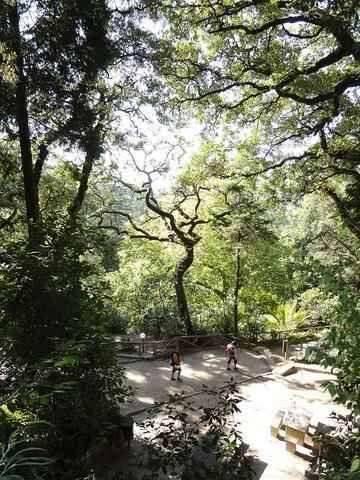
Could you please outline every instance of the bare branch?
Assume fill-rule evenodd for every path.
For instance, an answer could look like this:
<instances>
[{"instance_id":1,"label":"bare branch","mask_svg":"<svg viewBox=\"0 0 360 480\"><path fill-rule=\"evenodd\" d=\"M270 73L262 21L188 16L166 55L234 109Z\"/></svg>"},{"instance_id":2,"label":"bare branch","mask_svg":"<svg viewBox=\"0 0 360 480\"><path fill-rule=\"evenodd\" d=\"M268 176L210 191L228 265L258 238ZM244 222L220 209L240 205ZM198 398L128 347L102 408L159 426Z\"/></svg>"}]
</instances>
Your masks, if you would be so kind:
<instances>
[{"instance_id":1,"label":"bare branch","mask_svg":"<svg viewBox=\"0 0 360 480\"><path fill-rule=\"evenodd\" d=\"M129 236L131 238L143 238L149 240L157 241L162 242L168 242L173 241L167 237L161 237L150 232L137 225L132 217L129 213L119 210L103 210L95 215L101 217L97 226L103 228L107 227L112 228L116 230L122 234ZM127 219L132 228L137 232L142 235L134 234L127 230L122 230L115 228L111 225L103 225L104 217L107 214L114 215L118 215L123 217Z\"/></svg>"},{"instance_id":2,"label":"bare branch","mask_svg":"<svg viewBox=\"0 0 360 480\"><path fill-rule=\"evenodd\" d=\"M117 179L121 185L125 186L127 188L133 192L138 194L145 193L146 193L147 189L143 187L141 188L137 187L137 186L124 181L121 177L118 177Z\"/></svg>"},{"instance_id":3,"label":"bare branch","mask_svg":"<svg viewBox=\"0 0 360 480\"><path fill-rule=\"evenodd\" d=\"M282 87L275 86L275 89L279 96L292 99L294 101L308 105L315 105L319 103L327 101L341 96L347 89L355 87L360 86L360 74L354 74L348 76L336 84L333 89L327 92L311 97L303 97L289 90L283 90Z\"/></svg>"}]
</instances>

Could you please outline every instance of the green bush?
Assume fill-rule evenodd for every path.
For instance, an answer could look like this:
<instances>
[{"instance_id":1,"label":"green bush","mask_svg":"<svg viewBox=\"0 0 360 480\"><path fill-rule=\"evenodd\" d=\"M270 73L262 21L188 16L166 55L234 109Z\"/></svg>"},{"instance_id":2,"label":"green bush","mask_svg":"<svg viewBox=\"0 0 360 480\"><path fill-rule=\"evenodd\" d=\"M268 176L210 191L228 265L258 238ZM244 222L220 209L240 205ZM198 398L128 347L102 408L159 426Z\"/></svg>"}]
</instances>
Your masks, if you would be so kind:
<instances>
[{"instance_id":1,"label":"green bush","mask_svg":"<svg viewBox=\"0 0 360 480\"><path fill-rule=\"evenodd\" d=\"M164 478L173 478L179 480L232 480L236 478L240 480L249 480L253 478L252 457L247 454L247 447L242 438L239 425L235 420L235 416L239 411L239 403L241 399L236 386L233 382L229 382L220 392L210 390L205 387L203 393L212 397L214 406L195 408L191 400L187 400L180 395L176 395L170 398L170 402L166 404L156 413L160 414L145 420L138 426L141 432L141 447L130 460L124 470L115 469L107 478L114 480L142 480Z\"/></svg>"},{"instance_id":2,"label":"green bush","mask_svg":"<svg viewBox=\"0 0 360 480\"><path fill-rule=\"evenodd\" d=\"M360 480L360 435L357 429L356 420L353 415L348 415L347 417L339 416L337 418L338 425L335 433L331 434L322 435L320 439L322 447L321 453L320 472L320 478L324 480Z\"/></svg>"},{"instance_id":3,"label":"green bush","mask_svg":"<svg viewBox=\"0 0 360 480\"><path fill-rule=\"evenodd\" d=\"M80 340L65 342L59 346L52 356L32 366L17 379L17 384L13 384L14 391L10 395L13 412L3 405L3 414L0 418L0 431L8 437L19 423L37 418L43 420L30 429L23 429L19 439L32 439L39 447L48 449L50 455L56 459L47 478L59 478L72 480L86 470L86 455L91 446L107 435L114 418L114 411L119 412L120 404L130 392L124 381L123 370L116 365L114 345L111 339L98 335L89 335Z\"/></svg>"}]
</instances>

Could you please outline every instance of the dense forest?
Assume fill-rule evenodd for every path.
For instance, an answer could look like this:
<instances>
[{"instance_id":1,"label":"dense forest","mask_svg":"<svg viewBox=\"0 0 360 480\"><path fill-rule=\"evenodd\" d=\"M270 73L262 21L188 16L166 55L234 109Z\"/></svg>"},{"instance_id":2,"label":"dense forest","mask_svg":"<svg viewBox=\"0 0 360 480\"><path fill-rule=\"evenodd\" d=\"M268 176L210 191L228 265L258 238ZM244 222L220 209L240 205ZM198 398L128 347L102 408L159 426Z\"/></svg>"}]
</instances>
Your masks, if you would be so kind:
<instances>
[{"instance_id":1,"label":"dense forest","mask_svg":"<svg viewBox=\"0 0 360 480\"><path fill-rule=\"evenodd\" d=\"M328 386L333 397L360 415L360 122L360 12L357 0L60 0L0 0L0 434L0 479L92 479L87 455L97 438L107 437L119 409L130 393L114 353L113 335L145 335L157 339L173 336L218 333L257 341L259 336L311 326L321 326L321 364L333 367L338 379ZM323 474L325 479L355 479L360 470L359 433L352 433L344 444L342 459ZM212 478L228 478L223 471Z\"/></svg>"}]
</instances>

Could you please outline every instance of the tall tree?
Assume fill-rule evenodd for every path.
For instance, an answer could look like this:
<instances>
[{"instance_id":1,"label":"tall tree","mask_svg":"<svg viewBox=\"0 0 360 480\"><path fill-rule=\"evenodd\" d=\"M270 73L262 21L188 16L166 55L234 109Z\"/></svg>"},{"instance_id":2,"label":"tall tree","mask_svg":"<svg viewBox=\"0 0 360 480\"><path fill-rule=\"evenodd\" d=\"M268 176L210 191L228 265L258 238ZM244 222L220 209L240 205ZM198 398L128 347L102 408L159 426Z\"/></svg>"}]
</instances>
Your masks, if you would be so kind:
<instances>
[{"instance_id":1,"label":"tall tree","mask_svg":"<svg viewBox=\"0 0 360 480\"><path fill-rule=\"evenodd\" d=\"M137 191L144 195L144 201L150 215L145 217L141 222L135 221L129 213L118 210L107 210L99 212L101 225L109 228L103 221L104 215L108 214L125 216L129 222L129 230L118 230L120 234L125 234L133 238L140 238L152 241L176 243L182 247L183 254L176 264L174 280L177 302L178 313L180 320L185 327L187 334L192 336L194 329L190 314L184 283L185 277L194 260L194 249L201 238L196 232L196 228L207 221L199 216L199 210L201 203L201 187L193 185L189 188L179 187L175 189L173 202L169 205L161 205L154 193L151 176L149 174L146 187ZM156 222L153 230L150 222L154 222L154 214L156 219L161 219L166 232L157 229ZM185 203L191 204L190 209Z\"/></svg>"},{"instance_id":2,"label":"tall tree","mask_svg":"<svg viewBox=\"0 0 360 480\"><path fill-rule=\"evenodd\" d=\"M201 163L204 158L195 156L195 160L191 162L178 176L177 180L166 196L156 193L154 187L154 174L163 174L167 167L167 159L164 164L154 167L142 168L132 152L128 151L137 172L145 177L145 181L141 187L132 185L120 179L122 184L142 196L146 208L143 216L137 219L126 211L118 209L117 210L101 209L98 213L100 226L104 228L113 228L119 233L135 239L143 239L165 243L172 243L181 247L181 257L177 260L174 276L174 284L179 318L189 336L194 333L185 287L185 279L194 261L194 251L201 239L199 232L201 226L223 218L230 214L232 208L224 202L219 206L209 211L203 210L207 198L212 188L211 182L212 176ZM128 229L121 229L108 223L108 214L112 215L117 214L127 218L129 225ZM177 154L171 146L171 155Z\"/></svg>"},{"instance_id":3,"label":"tall tree","mask_svg":"<svg viewBox=\"0 0 360 480\"><path fill-rule=\"evenodd\" d=\"M120 267L115 271L108 274L113 290L113 302L120 314L127 318L129 326L136 331L143 331L148 334L158 336L173 334L182 330L183 326L179 324L176 312L176 300L174 288L174 257L177 253L175 244L165 245L161 242L150 242L145 240L128 238L121 241L118 254Z\"/></svg>"},{"instance_id":4,"label":"tall tree","mask_svg":"<svg viewBox=\"0 0 360 480\"><path fill-rule=\"evenodd\" d=\"M70 327L72 318L80 318L79 296L81 288L79 255L87 249L86 238L80 236L81 223L80 216L95 164L101 162L105 143L111 129L111 122L115 117L133 115L144 100L147 79L140 69L151 61L155 44L150 34L144 30L140 20L146 13L143 1L124 2L119 6L106 0L92 0L85 5L83 1L9 0L0 3L0 131L2 137L13 151L11 162L20 167L23 187L22 192L24 208L17 211L27 228L27 236L18 248L21 253L15 282L18 286L17 292L9 303L10 317L15 317L24 330L24 338L28 337L31 352L45 343L31 341L32 335L43 337L66 335L66 326ZM62 216L55 229L46 222L47 195L42 195L44 172L58 149L70 149L73 157L69 163L75 164L74 188L71 196L64 196L66 215ZM60 304L66 299L73 299L73 310L51 321L50 305ZM13 219L14 212L6 211L2 221L8 223ZM109 77L116 67L118 71L116 79ZM67 269L73 273L66 279L63 274ZM51 324L56 327L51 334L47 328Z\"/></svg>"},{"instance_id":5,"label":"tall tree","mask_svg":"<svg viewBox=\"0 0 360 480\"><path fill-rule=\"evenodd\" d=\"M174 101L207 109L211 116L210 121L224 115L227 120L246 126L251 122L260 122L264 129L260 152L266 161L260 172L288 165L296 168L304 190L322 189L332 198L348 228L359 238L359 213L358 196L360 181L358 169L359 147L359 131L357 119L359 115L358 88L360 84L360 59L359 14L357 1L338 2L333 0L321 1L258 1L238 2L201 0L190 1L185 5L180 1L166 4L165 13L171 21L168 63L163 69L174 89ZM346 188L333 181L336 176Z\"/></svg>"}]
</instances>

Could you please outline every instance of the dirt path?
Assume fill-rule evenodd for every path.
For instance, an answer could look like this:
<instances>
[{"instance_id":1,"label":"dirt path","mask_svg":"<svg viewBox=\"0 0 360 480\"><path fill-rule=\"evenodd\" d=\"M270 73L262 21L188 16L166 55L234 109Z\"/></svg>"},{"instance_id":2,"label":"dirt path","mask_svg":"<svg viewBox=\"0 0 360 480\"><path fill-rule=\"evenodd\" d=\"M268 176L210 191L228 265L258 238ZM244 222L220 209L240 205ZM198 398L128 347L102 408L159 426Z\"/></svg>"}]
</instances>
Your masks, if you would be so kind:
<instances>
[{"instance_id":1,"label":"dirt path","mask_svg":"<svg viewBox=\"0 0 360 480\"><path fill-rule=\"evenodd\" d=\"M239 370L235 372L226 370L226 362L222 348L187 355L184 360L181 383L170 381L170 368L167 361L140 361L126 366L126 377L135 391L135 400L124 408L127 413L136 413L159 402L166 401L169 394L184 392L190 394L201 391L203 384L213 387L221 387L232 375L237 382L248 381L240 384L240 391L246 400L241 402L239 418L244 439L250 446L250 451L256 458L257 478L263 480L299 480L303 478L308 462L286 451L284 443L270 436L270 425L277 410L282 409L306 408L312 412L326 415L335 408L329 396L321 387L322 382L328 380L331 376L324 372L316 372L301 370L287 379L271 374L271 368L263 355L250 351L241 351L239 358ZM208 400L205 394L194 397L195 404L204 405ZM135 417L141 419L145 415L142 413ZM259 378L250 378L264 374Z\"/></svg>"}]
</instances>

